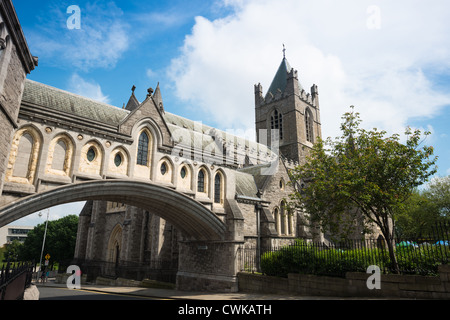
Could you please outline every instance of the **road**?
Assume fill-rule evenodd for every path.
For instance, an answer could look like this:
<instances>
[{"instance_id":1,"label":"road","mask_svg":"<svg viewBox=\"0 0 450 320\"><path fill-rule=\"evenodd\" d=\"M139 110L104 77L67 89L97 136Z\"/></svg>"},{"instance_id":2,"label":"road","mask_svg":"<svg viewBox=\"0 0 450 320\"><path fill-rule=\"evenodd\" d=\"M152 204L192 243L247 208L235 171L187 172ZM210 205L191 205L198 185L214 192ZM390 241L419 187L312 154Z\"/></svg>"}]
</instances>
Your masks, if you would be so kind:
<instances>
[{"instance_id":1,"label":"road","mask_svg":"<svg viewBox=\"0 0 450 320\"><path fill-rule=\"evenodd\" d=\"M39 294L40 292L39 300L132 300L136 301L151 300L159 300L155 298L144 297L122 294L112 294L100 292L91 291L87 290L70 290L65 288L38 286Z\"/></svg>"}]
</instances>

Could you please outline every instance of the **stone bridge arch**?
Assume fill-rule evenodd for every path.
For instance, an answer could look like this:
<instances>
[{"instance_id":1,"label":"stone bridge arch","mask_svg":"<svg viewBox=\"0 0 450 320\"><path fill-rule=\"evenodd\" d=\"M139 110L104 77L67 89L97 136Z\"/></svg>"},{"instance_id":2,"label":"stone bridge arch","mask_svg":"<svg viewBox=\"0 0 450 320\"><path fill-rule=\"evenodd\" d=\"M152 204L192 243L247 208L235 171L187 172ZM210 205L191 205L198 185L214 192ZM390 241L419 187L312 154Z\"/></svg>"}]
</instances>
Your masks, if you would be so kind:
<instances>
[{"instance_id":1,"label":"stone bridge arch","mask_svg":"<svg viewBox=\"0 0 450 320\"><path fill-rule=\"evenodd\" d=\"M162 218L168 221L184 234L189 239L199 241L225 241L226 226L224 222L211 211L199 202L181 193L171 189L146 182L126 180L100 180L67 185L32 195L13 202L0 208L0 227L10 223L35 212L51 207L72 202L92 200L101 200L115 202L119 202L144 209L156 213Z\"/></svg>"}]
</instances>

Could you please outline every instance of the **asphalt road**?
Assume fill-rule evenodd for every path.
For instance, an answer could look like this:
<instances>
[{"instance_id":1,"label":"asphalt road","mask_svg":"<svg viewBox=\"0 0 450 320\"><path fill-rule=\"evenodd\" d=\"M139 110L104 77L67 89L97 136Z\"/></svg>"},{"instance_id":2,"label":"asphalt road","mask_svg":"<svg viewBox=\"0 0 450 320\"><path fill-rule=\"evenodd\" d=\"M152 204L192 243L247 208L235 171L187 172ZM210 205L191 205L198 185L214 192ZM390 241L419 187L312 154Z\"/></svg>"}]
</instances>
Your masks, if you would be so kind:
<instances>
[{"instance_id":1,"label":"asphalt road","mask_svg":"<svg viewBox=\"0 0 450 320\"><path fill-rule=\"evenodd\" d=\"M39 286L38 288L40 295L38 300L62 300L66 301L71 300L123 300L132 300L136 301L151 300L158 300L154 298L143 297L121 294L114 294L104 293L86 290L70 290L66 288L50 287Z\"/></svg>"}]
</instances>

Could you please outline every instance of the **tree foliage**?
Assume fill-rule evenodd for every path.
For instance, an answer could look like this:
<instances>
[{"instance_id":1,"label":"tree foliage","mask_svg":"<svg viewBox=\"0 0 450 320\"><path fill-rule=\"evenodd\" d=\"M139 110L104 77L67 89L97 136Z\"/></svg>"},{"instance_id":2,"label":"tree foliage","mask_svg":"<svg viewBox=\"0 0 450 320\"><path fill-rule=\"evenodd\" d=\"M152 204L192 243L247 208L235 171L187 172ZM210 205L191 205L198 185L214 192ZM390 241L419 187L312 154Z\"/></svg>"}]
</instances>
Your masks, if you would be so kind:
<instances>
[{"instance_id":1,"label":"tree foliage","mask_svg":"<svg viewBox=\"0 0 450 320\"><path fill-rule=\"evenodd\" d=\"M366 130L360 127L361 122L359 113L352 111L344 114L341 126L342 136L324 141L319 138L305 162L291 171L291 179L297 187L291 198L290 205L302 209L309 217L311 222L319 224L324 232L328 231L332 234L348 235L355 230L355 220L365 227L367 233L372 225L378 226L388 244L391 254L394 255L393 244L393 223L395 214L403 210L414 189L428 180L436 171L435 165L437 158L433 156L433 146L421 146L423 137L420 130L405 129L406 142L402 143L398 133L388 137L386 131ZM425 132L424 137L428 136L430 132Z\"/></svg>"},{"instance_id":2,"label":"tree foliage","mask_svg":"<svg viewBox=\"0 0 450 320\"><path fill-rule=\"evenodd\" d=\"M44 255L49 253L51 257L51 261L59 261L59 262L72 259L74 256L78 223L78 216L74 215L69 215L58 220L52 221L48 221L48 225L44 251ZM45 229L45 223L44 223L37 226L29 232L20 253L20 260L27 261L39 261L41 252Z\"/></svg>"},{"instance_id":3,"label":"tree foliage","mask_svg":"<svg viewBox=\"0 0 450 320\"><path fill-rule=\"evenodd\" d=\"M396 218L396 232L398 236L411 238L414 237L420 238L432 233L432 227L441 222L450 221L450 176L445 177L439 177L433 178L429 184L422 190L416 189L411 196L405 203L405 207L403 211L397 213Z\"/></svg>"}]
</instances>

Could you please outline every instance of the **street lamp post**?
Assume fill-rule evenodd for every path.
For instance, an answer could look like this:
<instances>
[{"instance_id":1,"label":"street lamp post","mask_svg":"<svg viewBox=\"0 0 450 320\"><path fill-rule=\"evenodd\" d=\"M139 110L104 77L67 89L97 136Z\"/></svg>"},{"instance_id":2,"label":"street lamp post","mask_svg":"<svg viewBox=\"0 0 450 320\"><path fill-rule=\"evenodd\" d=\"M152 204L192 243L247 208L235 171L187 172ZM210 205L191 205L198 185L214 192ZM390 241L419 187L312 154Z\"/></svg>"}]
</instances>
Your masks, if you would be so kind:
<instances>
[{"instance_id":1,"label":"street lamp post","mask_svg":"<svg viewBox=\"0 0 450 320\"><path fill-rule=\"evenodd\" d=\"M42 260L43 254L46 238L47 229L49 216L50 209L47 209L47 216L46 221L44 234L42 246L41 252L40 261L39 265L41 270L42 270ZM37 272L37 283L39 280L39 272ZM41 211L39 214L40 218L42 215Z\"/></svg>"}]
</instances>

